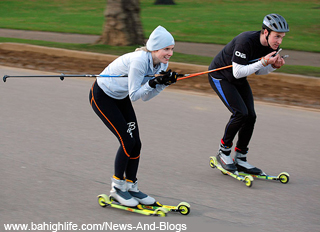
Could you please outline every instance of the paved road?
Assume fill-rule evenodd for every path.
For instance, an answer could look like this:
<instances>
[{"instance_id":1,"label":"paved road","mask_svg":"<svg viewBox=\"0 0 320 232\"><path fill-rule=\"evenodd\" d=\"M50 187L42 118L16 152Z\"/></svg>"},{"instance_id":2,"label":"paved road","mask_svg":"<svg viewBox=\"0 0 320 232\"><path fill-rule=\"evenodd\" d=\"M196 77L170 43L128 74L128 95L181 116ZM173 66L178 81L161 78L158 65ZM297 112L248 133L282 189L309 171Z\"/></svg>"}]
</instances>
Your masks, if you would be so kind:
<instances>
[{"instance_id":1,"label":"paved road","mask_svg":"<svg viewBox=\"0 0 320 232\"><path fill-rule=\"evenodd\" d=\"M22 30L4 29L0 28L0 37L18 38L36 40L50 41L54 42L71 43L94 43L100 37L96 35L71 34L67 33L56 33L52 32L32 31ZM194 55L197 55L213 57L224 47L224 45L208 44L193 43L181 42L176 42L175 51L176 52ZM284 49L282 53L290 56L286 61L287 64L292 65L299 65L320 67L320 53L305 52L299 51L288 50Z\"/></svg>"},{"instance_id":2,"label":"paved road","mask_svg":"<svg viewBox=\"0 0 320 232\"><path fill-rule=\"evenodd\" d=\"M74 79L70 78L65 80L40 78L19 79L9 78L6 83L0 83L0 125L1 129L0 184L0 231L6 223L50 224L71 222L78 225L86 223L149 223L164 221L175 225L186 224L188 231L235 231L297 231L301 232L320 231L319 212L320 182L318 172L319 164L318 149L320 129L320 112L258 103L256 107L258 118L249 156L250 161L268 173L275 174L285 171L290 173L290 182L285 185L278 182L255 180L251 189L244 184L209 167L209 156L215 154L224 126L229 114L217 97L166 90L157 97L148 102L138 101L134 103L139 123L143 145L141 163L139 173L140 189L155 197L161 202L169 204L177 204L181 201L190 202L192 211L188 217L171 213L165 219L145 217L115 209L99 207L96 201L96 196L101 193L109 193L110 177L113 173L113 159L118 143L90 108L88 95L93 79ZM32 75L41 73L37 71L0 67L0 75Z\"/></svg>"}]
</instances>

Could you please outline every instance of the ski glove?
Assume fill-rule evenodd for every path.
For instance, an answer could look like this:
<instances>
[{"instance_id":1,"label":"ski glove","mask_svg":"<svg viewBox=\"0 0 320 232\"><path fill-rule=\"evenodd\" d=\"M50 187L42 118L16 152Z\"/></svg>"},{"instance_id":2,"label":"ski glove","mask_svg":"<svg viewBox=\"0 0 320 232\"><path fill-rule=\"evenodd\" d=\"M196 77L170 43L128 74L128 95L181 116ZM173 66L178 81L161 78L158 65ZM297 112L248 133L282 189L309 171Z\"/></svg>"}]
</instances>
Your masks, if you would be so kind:
<instances>
[{"instance_id":1,"label":"ski glove","mask_svg":"<svg viewBox=\"0 0 320 232\"><path fill-rule=\"evenodd\" d=\"M156 76L156 77L150 80L149 79L149 83L150 87L155 88L156 88L156 84L165 84L164 76L160 75L161 76Z\"/></svg>"},{"instance_id":2,"label":"ski glove","mask_svg":"<svg viewBox=\"0 0 320 232\"><path fill-rule=\"evenodd\" d=\"M165 85L170 85L176 82L177 80L177 79L180 75L175 72L171 72L171 68L170 70L166 72L162 71L159 73L164 75Z\"/></svg>"},{"instance_id":3,"label":"ski glove","mask_svg":"<svg viewBox=\"0 0 320 232\"><path fill-rule=\"evenodd\" d=\"M184 75L180 75L175 72L171 72L171 69L166 72L165 71L161 71L159 76L158 76L153 79L149 80L149 85L153 88L157 87L156 86L156 84L159 84L170 85L176 82L178 77Z\"/></svg>"}]
</instances>

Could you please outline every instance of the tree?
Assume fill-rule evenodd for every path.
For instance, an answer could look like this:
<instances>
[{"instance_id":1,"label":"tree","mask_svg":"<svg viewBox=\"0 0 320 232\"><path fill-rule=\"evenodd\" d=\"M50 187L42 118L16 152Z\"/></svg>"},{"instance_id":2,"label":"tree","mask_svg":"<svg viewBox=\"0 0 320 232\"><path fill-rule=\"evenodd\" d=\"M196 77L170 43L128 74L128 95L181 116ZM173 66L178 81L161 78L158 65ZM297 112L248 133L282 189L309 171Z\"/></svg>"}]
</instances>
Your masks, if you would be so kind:
<instances>
[{"instance_id":1,"label":"tree","mask_svg":"<svg viewBox=\"0 0 320 232\"><path fill-rule=\"evenodd\" d=\"M117 46L140 45L144 45L144 38L142 25L140 19L140 7L139 0L107 0L107 5L106 9L104 13L105 17L105 23L103 32L102 36L98 39L97 43L108 44L108 45Z\"/></svg>"},{"instance_id":2,"label":"tree","mask_svg":"<svg viewBox=\"0 0 320 232\"><path fill-rule=\"evenodd\" d=\"M174 1L172 0L156 0L154 4L157 5L175 5Z\"/></svg>"}]
</instances>

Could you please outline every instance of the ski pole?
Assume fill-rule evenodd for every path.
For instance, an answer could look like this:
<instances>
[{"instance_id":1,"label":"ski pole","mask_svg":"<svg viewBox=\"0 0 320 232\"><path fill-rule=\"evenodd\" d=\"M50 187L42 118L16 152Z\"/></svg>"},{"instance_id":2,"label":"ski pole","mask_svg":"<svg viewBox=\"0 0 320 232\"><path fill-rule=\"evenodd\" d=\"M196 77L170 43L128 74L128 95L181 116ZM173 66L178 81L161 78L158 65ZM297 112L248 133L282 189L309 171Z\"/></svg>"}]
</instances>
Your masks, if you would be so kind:
<instances>
[{"instance_id":1,"label":"ski pole","mask_svg":"<svg viewBox=\"0 0 320 232\"><path fill-rule=\"evenodd\" d=\"M39 78L46 77L50 78L59 77L62 82L65 79L63 78L74 77L127 77L129 76L125 74L123 75L98 75L92 74L74 75L68 75L62 74L60 75L15 75L17 76L11 75L4 75L3 78L3 82L6 82L7 78ZM227 66L222 68L214 70L211 70L203 72L191 74L181 74L178 76L184 76L181 78L176 79L179 80L180 80L208 73L213 71L217 71L224 68L228 68L230 66ZM146 77L154 77L162 75L160 74L157 74L153 75L146 75Z\"/></svg>"},{"instance_id":2,"label":"ski pole","mask_svg":"<svg viewBox=\"0 0 320 232\"><path fill-rule=\"evenodd\" d=\"M201 75L213 72L225 69L232 67L232 65L227 65L229 66L225 66L220 68L215 69L202 72L200 72L192 74L184 74L184 77L179 78L176 80L181 80L186 79L192 77Z\"/></svg>"},{"instance_id":3,"label":"ski pole","mask_svg":"<svg viewBox=\"0 0 320 232\"><path fill-rule=\"evenodd\" d=\"M262 59L263 57L259 58L253 60L250 60L249 63L253 63ZM273 55L271 56L274 57L279 54L282 50L282 48L281 48ZM281 58L285 59L289 57L289 55L285 55L281 56Z\"/></svg>"},{"instance_id":4,"label":"ski pole","mask_svg":"<svg viewBox=\"0 0 320 232\"><path fill-rule=\"evenodd\" d=\"M6 82L7 78L29 78L46 77L59 77L62 82L65 79L63 78L74 77L128 77L128 75L96 75L92 74L76 75L68 75L62 74L60 75L31 75L23 76L25 75L18 76L4 75L3 77L3 81ZM147 75L147 77L152 77L155 75Z\"/></svg>"},{"instance_id":5,"label":"ski pole","mask_svg":"<svg viewBox=\"0 0 320 232\"><path fill-rule=\"evenodd\" d=\"M68 75L62 74L60 75L19 75L15 76L11 75L4 75L3 78L3 82L6 82L7 78L40 78L45 77L52 78L59 77L62 82L65 79L63 78L76 77L128 77L128 75L97 75L93 74L75 75ZM212 70L202 72L191 74L181 74L178 76L184 76L182 77L177 79L177 80L181 80L196 76L202 75L208 73L220 70L231 67L233 66L231 65ZM160 75L162 74L157 74L153 75L148 75L145 77L155 77Z\"/></svg>"},{"instance_id":6,"label":"ski pole","mask_svg":"<svg viewBox=\"0 0 320 232\"><path fill-rule=\"evenodd\" d=\"M28 75L26 76L22 75L18 76L4 75L3 78L3 82L6 82L7 78L24 78L51 77L59 77L62 82L65 79L63 78L74 77L128 77L128 75L97 75L93 74L75 75L68 75L62 74L60 75ZM182 74L178 75L183 77L177 79L177 80L181 80L197 76L221 70L232 67L232 65L228 65L220 68L215 69L202 72L195 73L191 74ZM153 75L148 75L145 77L155 77L160 75L162 74L157 74Z\"/></svg>"},{"instance_id":7,"label":"ski pole","mask_svg":"<svg viewBox=\"0 0 320 232\"><path fill-rule=\"evenodd\" d=\"M249 61L249 63L253 63L262 59L263 58L259 58ZM289 57L289 55L285 55L281 56L281 58L285 59Z\"/></svg>"},{"instance_id":8,"label":"ski pole","mask_svg":"<svg viewBox=\"0 0 320 232\"><path fill-rule=\"evenodd\" d=\"M64 80L65 77L94 77L98 75L66 75L62 74L60 75L34 75L22 76L24 75L18 76L4 75L3 77L3 81L6 82L6 79L9 78L26 78L43 77L58 77L62 80Z\"/></svg>"}]
</instances>

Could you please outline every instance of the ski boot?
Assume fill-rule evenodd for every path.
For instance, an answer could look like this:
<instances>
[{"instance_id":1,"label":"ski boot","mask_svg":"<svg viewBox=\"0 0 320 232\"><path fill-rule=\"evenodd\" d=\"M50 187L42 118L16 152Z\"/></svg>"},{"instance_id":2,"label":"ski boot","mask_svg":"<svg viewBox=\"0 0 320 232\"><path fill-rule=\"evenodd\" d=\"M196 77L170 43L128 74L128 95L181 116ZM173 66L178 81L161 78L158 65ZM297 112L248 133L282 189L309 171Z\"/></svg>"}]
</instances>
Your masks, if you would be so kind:
<instances>
[{"instance_id":1,"label":"ski boot","mask_svg":"<svg viewBox=\"0 0 320 232\"><path fill-rule=\"evenodd\" d=\"M247 152L243 153L239 151L241 150L236 147L235 150L235 156L234 161L238 171L241 172L252 175L259 175L263 174L262 170L256 167L255 167L247 162Z\"/></svg>"},{"instance_id":2,"label":"ski boot","mask_svg":"<svg viewBox=\"0 0 320 232\"><path fill-rule=\"evenodd\" d=\"M142 192L138 189L138 181L133 182L127 179L127 189L130 195L137 201L141 204L146 205L151 205L155 203L156 202L155 199Z\"/></svg>"},{"instance_id":3,"label":"ski boot","mask_svg":"<svg viewBox=\"0 0 320 232\"><path fill-rule=\"evenodd\" d=\"M231 146L229 147L224 145L223 141L221 140L218 153L216 157L218 162L221 166L224 169L232 173L233 173L237 171L237 167L235 165L233 160L230 155L231 153Z\"/></svg>"},{"instance_id":4,"label":"ski boot","mask_svg":"<svg viewBox=\"0 0 320 232\"><path fill-rule=\"evenodd\" d=\"M132 207L134 207L138 205L140 203L135 199L133 198L131 194L127 191L127 185L125 180L116 179L115 177L111 178L112 183L112 187L110 193L110 197L114 198L116 201L125 206Z\"/></svg>"}]
</instances>

